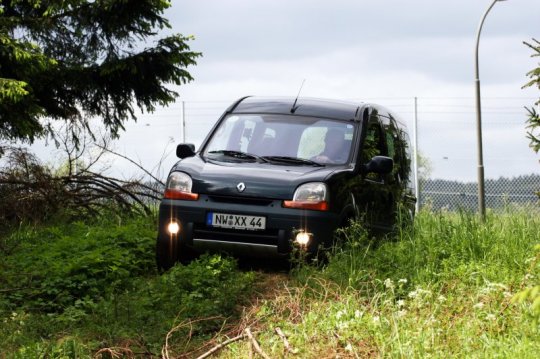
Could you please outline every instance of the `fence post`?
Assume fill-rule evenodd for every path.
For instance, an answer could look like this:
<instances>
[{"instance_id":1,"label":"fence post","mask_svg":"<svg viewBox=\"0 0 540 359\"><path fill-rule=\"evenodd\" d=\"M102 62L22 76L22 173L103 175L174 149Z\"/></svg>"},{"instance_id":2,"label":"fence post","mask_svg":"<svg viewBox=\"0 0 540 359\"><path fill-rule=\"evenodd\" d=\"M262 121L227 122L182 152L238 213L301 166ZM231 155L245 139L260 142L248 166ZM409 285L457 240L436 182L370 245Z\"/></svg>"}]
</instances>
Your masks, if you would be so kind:
<instances>
[{"instance_id":1,"label":"fence post","mask_svg":"<svg viewBox=\"0 0 540 359\"><path fill-rule=\"evenodd\" d=\"M419 188L418 167L418 118L417 101L417 97L414 97L414 123L413 127L414 145L414 152L413 150L414 157L413 166L415 185L415 195L417 200L415 206L416 213L420 208L420 192Z\"/></svg>"},{"instance_id":2,"label":"fence post","mask_svg":"<svg viewBox=\"0 0 540 359\"><path fill-rule=\"evenodd\" d=\"M186 143L186 129L185 110L185 101L183 101L181 102L182 106L181 105L182 113L182 125L181 123L182 129L182 139L183 139L182 143Z\"/></svg>"}]
</instances>

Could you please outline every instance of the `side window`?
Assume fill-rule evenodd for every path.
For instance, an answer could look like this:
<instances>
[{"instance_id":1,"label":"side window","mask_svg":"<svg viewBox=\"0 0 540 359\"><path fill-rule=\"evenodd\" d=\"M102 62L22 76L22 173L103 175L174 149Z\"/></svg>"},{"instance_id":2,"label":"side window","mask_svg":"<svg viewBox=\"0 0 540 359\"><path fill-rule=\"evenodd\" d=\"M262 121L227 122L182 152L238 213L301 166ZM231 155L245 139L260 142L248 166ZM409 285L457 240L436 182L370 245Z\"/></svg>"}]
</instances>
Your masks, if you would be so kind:
<instances>
[{"instance_id":1,"label":"side window","mask_svg":"<svg viewBox=\"0 0 540 359\"><path fill-rule=\"evenodd\" d=\"M385 140L383 137L383 133L379 122L378 121L369 123L363 145L362 154L363 163L367 163L374 157L380 155L385 155ZM365 178L373 181L381 182L383 179L381 175L376 173L368 173Z\"/></svg>"},{"instance_id":2,"label":"side window","mask_svg":"<svg viewBox=\"0 0 540 359\"><path fill-rule=\"evenodd\" d=\"M394 165L392 173L394 178L396 178L399 182L402 177L401 168L403 164L403 158L402 146L400 142L400 132L393 122L390 122L386 127L385 135L386 139L386 143L388 151L388 157L392 158L394 162Z\"/></svg>"},{"instance_id":3,"label":"side window","mask_svg":"<svg viewBox=\"0 0 540 359\"><path fill-rule=\"evenodd\" d=\"M410 143L410 139L407 133L403 130L399 130L400 147L402 154L402 159L401 172L402 180L405 182L411 182L412 168L411 169L412 160L411 149L409 145Z\"/></svg>"},{"instance_id":4,"label":"side window","mask_svg":"<svg viewBox=\"0 0 540 359\"><path fill-rule=\"evenodd\" d=\"M409 147L408 145L409 141L407 133L398 127L394 121L391 121L386 128L386 140L388 151L388 156L394 160L394 164L393 175L397 180L407 182L410 176L410 162Z\"/></svg>"},{"instance_id":5,"label":"side window","mask_svg":"<svg viewBox=\"0 0 540 359\"><path fill-rule=\"evenodd\" d=\"M386 144L387 148L388 156L396 160L396 144L397 136L395 132L396 131L387 131L386 134Z\"/></svg>"},{"instance_id":6,"label":"side window","mask_svg":"<svg viewBox=\"0 0 540 359\"><path fill-rule=\"evenodd\" d=\"M382 140L382 133L381 128L378 122L371 122L368 126L366 134L363 145L362 154L362 159L363 163L367 163L370 160L375 156L382 155L384 154L384 148Z\"/></svg>"}]
</instances>

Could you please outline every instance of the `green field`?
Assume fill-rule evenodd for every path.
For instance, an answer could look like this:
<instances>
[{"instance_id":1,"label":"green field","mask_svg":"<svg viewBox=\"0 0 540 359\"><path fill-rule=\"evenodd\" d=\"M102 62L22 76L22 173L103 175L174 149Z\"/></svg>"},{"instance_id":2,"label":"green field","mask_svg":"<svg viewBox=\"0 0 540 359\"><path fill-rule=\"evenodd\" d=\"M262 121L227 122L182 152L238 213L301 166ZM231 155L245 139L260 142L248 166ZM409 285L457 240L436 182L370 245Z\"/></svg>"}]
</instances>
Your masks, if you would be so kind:
<instances>
[{"instance_id":1,"label":"green field","mask_svg":"<svg viewBox=\"0 0 540 359\"><path fill-rule=\"evenodd\" d=\"M220 256L204 256L188 266L179 265L162 275L156 273L154 261L155 218L121 218L110 215L91 223L54 224L38 227L22 226L0 238L0 358L21 357L75 358L80 357L175 357L184 354L195 357L228 338L241 334L249 327L265 353L272 357L457 357L502 357L537 358L540 351L540 321L529 300L514 304L511 300L516 293L539 284L540 269L539 254L534 248L540 241L540 213L538 208L509 208L503 213L489 213L485 223L479 223L473 214L423 211L417 216L414 229L400 233L393 240L371 239L357 223L340 233L345 245L334 250L325 266L299 264L287 274L239 269L234 259ZM244 338L218 351L214 357L230 358L249 357L250 341ZM288 350L275 329L280 328L291 344Z\"/></svg>"}]
</instances>

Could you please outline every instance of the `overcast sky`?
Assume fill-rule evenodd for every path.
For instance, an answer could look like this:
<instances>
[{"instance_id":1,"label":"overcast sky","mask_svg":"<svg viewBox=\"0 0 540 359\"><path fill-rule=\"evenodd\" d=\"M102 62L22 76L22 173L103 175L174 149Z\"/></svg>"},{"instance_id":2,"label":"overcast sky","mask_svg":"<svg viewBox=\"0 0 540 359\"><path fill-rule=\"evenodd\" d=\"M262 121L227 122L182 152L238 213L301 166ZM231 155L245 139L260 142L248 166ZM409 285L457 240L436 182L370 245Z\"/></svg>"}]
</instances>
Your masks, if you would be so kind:
<instances>
[{"instance_id":1,"label":"overcast sky","mask_svg":"<svg viewBox=\"0 0 540 359\"><path fill-rule=\"evenodd\" d=\"M475 35L479 20L491 1L479 0L396 0L362 1L274 0L268 1L226 0L214 1L195 0L191 1L175 1L168 14L175 32L196 35L191 47L204 54L193 72L197 80L182 91L183 97L205 99L241 96L247 93L295 94L302 80L307 79L303 94L307 96L326 96L340 98L434 96L463 96L472 93L473 66ZM485 96L523 95L520 88L525 79L524 74L535 65L522 41L540 36L540 0L508 0L497 3L487 18L481 40L481 75Z\"/></svg>"},{"instance_id":2,"label":"overcast sky","mask_svg":"<svg viewBox=\"0 0 540 359\"><path fill-rule=\"evenodd\" d=\"M176 104L150 115L143 115L136 124L131 123L117 145L117 150L139 159L150 168L157 162L168 142L170 151L183 139L181 125L183 100L187 124L186 139L199 145L214 121L233 100L246 95L294 96L305 78L302 96L319 97L377 102L399 112L413 130L414 97L418 98L419 150L433 162L433 177L472 180L476 179L476 143L474 105L474 48L476 31L481 17L492 0L332 0L176 0L166 14L172 25L172 32L196 36L190 43L191 49L203 53L196 66L189 69L196 81L179 88L180 97ZM487 177L512 176L540 171L539 159L528 147L524 126L526 117L523 106L532 104L540 94L536 89L520 89L527 80L525 73L538 66L539 59L530 58L532 52L521 42L540 37L540 0L509 0L498 2L487 17L480 41L480 70L485 124L484 153ZM171 154L165 161L165 175L175 158Z\"/></svg>"}]
</instances>

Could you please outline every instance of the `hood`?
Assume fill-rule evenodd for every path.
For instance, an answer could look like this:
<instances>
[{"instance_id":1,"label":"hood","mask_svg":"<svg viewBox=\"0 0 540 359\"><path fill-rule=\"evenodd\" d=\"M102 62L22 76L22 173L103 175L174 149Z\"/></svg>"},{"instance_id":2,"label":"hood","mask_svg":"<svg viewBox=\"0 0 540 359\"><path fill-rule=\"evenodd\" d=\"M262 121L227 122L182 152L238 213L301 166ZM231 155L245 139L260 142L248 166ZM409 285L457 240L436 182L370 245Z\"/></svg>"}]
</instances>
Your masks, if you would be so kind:
<instances>
[{"instance_id":1,"label":"hood","mask_svg":"<svg viewBox=\"0 0 540 359\"><path fill-rule=\"evenodd\" d=\"M329 166L325 167L317 167L306 165L301 166L281 165L266 163L241 162L241 163L220 162L212 160L204 160L197 154L196 156L181 160L173 167L172 171L181 171L190 175L193 180L193 192L201 194L280 199L292 199L294 192L299 185L307 182L324 181L329 175L344 167ZM241 193L237 188L238 183L243 183L246 187Z\"/></svg>"}]
</instances>

